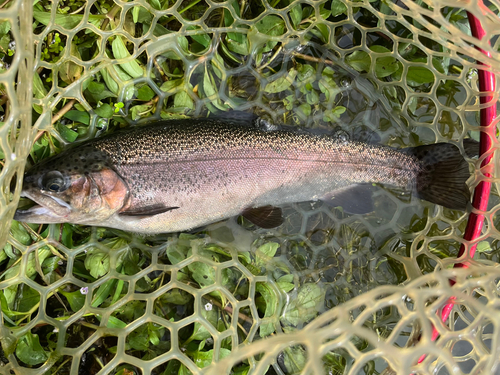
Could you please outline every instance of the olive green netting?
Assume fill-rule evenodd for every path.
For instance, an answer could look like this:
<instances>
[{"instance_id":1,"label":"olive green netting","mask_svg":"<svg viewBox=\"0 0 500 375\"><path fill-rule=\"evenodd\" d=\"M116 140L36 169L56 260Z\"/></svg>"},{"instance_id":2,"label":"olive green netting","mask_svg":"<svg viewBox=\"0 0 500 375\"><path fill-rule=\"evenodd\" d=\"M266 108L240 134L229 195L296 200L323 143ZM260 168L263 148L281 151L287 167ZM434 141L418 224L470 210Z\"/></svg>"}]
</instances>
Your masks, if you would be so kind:
<instances>
[{"instance_id":1,"label":"olive green netting","mask_svg":"<svg viewBox=\"0 0 500 375\"><path fill-rule=\"evenodd\" d=\"M338 135L402 147L443 141L461 146L463 138L479 138L477 59L498 75L500 69L499 2L487 6L443 1L426 2L254 1L154 1L124 2L55 2L34 8L19 1L0 9L1 18L10 21L15 51L1 73L2 94L7 98L1 131L2 239L8 237L2 250L0 374L173 374L204 373L212 374L379 373L492 373L498 370L499 304L498 191L495 183L476 257L468 260L475 267L455 273L443 270L464 259L456 260L466 224L467 213L443 209L397 191L375 190L375 212L360 217L317 203L299 203L285 208L286 222L276 230L262 230L234 218L190 234L170 234L144 238L116 231L67 225L25 226L10 222L19 199L19 183L11 195L11 180L20 176L34 141L31 160L43 159L67 143L93 137L109 127L233 110L251 110L271 122L325 129L340 128ZM483 22L487 35L482 42L472 38L461 7L465 7ZM437 313L452 295L457 299L450 320L442 324ZM441 335L436 343L431 342L431 322ZM470 186L475 187L483 176L477 168ZM475 46L491 52L491 59L476 50ZM457 283L450 288L449 278L456 275ZM425 354L427 359L419 366L417 359ZM469 160L476 167L481 160Z\"/></svg>"}]
</instances>

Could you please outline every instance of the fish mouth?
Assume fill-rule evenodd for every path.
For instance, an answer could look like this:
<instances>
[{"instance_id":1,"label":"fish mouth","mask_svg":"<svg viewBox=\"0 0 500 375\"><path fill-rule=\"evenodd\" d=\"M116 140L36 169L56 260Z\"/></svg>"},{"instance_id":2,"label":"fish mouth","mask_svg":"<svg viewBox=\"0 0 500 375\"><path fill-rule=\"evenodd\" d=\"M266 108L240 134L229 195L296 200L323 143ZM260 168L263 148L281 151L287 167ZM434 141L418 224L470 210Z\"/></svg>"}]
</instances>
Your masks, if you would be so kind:
<instances>
[{"instance_id":1,"label":"fish mouth","mask_svg":"<svg viewBox=\"0 0 500 375\"><path fill-rule=\"evenodd\" d=\"M72 210L69 204L57 197L52 196L39 193L37 194L32 194L26 191L22 191L20 195L31 200L36 203L33 207L25 210L17 210L14 216L14 220L38 224L56 223L67 222Z\"/></svg>"}]
</instances>

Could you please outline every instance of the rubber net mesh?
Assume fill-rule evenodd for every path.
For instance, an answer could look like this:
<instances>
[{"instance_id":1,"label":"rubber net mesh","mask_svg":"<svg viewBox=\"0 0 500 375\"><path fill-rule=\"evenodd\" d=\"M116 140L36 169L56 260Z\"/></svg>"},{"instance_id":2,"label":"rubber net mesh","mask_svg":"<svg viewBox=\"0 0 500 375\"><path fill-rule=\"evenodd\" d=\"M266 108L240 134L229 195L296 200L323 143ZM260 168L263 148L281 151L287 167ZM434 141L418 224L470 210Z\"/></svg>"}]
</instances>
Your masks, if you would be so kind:
<instances>
[{"instance_id":1,"label":"rubber net mesh","mask_svg":"<svg viewBox=\"0 0 500 375\"><path fill-rule=\"evenodd\" d=\"M110 127L234 110L255 112L270 122L324 129L334 129L342 137L361 137L397 147L449 141L462 148L462 139L479 137L478 60L497 75L500 69L499 3L435 1L199 1L60 1L33 3L17 0L1 5L2 34L12 41L0 72L3 115L1 128L1 289L0 374L357 374L498 373L500 329L498 195L496 179L477 253L468 269L452 270L460 245L471 245L462 239L468 213L444 209L397 191L377 189L374 193L375 212L365 215L351 215L319 203L300 203L284 208L286 222L276 230L263 230L236 218L187 234L169 234L146 237L110 230L69 225L29 226L11 221L19 200L20 180L27 160L36 161L72 142L95 137ZM464 9L476 15L487 32L481 42L471 36ZM438 313L450 296L455 298L451 317L442 324ZM472 188L483 178L476 159L469 159L474 172L469 182ZM430 340L433 325L440 332L437 341ZM492 52L490 59L474 47Z\"/></svg>"}]
</instances>

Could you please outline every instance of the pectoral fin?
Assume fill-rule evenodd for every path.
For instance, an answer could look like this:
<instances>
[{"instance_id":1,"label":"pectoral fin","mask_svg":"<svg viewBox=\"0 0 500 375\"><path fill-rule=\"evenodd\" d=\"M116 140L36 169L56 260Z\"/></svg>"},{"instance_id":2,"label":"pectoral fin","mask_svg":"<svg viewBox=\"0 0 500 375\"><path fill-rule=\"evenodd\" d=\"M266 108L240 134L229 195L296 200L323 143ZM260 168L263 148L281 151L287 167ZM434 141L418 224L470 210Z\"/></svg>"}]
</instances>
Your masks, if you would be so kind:
<instances>
[{"instance_id":1,"label":"pectoral fin","mask_svg":"<svg viewBox=\"0 0 500 375\"><path fill-rule=\"evenodd\" d=\"M254 224L260 227L267 229L276 227L282 224L283 222L282 212L281 208L276 207L270 205L261 207L253 208L247 208L242 212L242 216L244 217Z\"/></svg>"},{"instance_id":2,"label":"pectoral fin","mask_svg":"<svg viewBox=\"0 0 500 375\"><path fill-rule=\"evenodd\" d=\"M364 214L374 211L373 207L372 194L375 188L371 185L357 185L335 191L322 199L326 204L335 207L341 207L346 212L352 214Z\"/></svg>"},{"instance_id":3,"label":"pectoral fin","mask_svg":"<svg viewBox=\"0 0 500 375\"><path fill-rule=\"evenodd\" d=\"M157 215L173 210L180 208L178 207L168 207L164 205L158 204L146 206L132 209L128 209L120 212L120 215L129 216L144 216L144 217Z\"/></svg>"}]
</instances>

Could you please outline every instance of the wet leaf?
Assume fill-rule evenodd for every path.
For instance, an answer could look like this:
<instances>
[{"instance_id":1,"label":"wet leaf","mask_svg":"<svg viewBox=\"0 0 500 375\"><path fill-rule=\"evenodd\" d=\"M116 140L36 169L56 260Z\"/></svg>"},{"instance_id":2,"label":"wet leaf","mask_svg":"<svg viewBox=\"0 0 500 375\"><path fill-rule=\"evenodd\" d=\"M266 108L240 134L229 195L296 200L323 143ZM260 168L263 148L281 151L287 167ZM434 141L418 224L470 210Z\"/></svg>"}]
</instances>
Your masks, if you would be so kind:
<instances>
[{"instance_id":1,"label":"wet leaf","mask_svg":"<svg viewBox=\"0 0 500 375\"><path fill-rule=\"evenodd\" d=\"M342 106L338 106L330 110L325 111L323 115L323 120L327 122L334 122L338 121L341 115L346 112L346 108Z\"/></svg>"},{"instance_id":2,"label":"wet leaf","mask_svg":"<svg viewBox=\"0 0 500 375\"><path fill-rule=\"evenodd\" d=\"M33 242L30 236L26 230L20 223L16 221L12 221L11 228L11 234L16 240L25 245L29 245Z\"/></svg>"},{"instance_id":3,"label":"wet leaf","mask_svg":"<svg viewBox=\"0 0 500 375\"><path fill-rule=\"evenodd\" d=\"M211 42L211 38L205 33L201 33L200 31L200 34L194 34L190 35L193 40L194 40L204 47L207 48L210 46ZM198 26L191 25L186 28L188 30L203 30Z\"/></svg>"},{"instance_id":4,"label":"wet leaf","mask_svg":"<svg viewBox=\"0 0 500 375\"><path fill-rule=\"evenodd\" d=\"M4 35L8 33L11 29L11 23L8 21L4 21L0 22L0 35Z\"/></svg>"},{"instance_id":5,"label":"wet leaf","mask_svg":"<svg viewBox=\"0 0 500 375\"><path fill-rule=\"evenodd\" d=\"M377 57L375 60L375 73L378 78L383 78L388 76L396 72L399 68L397 61L397 59L392 56L386 56L382 57ZM390 50L382 46L376 45L369 48L376 53L381 53L390 52Z\"/></svg>"},{"instance_id":6,"label":"wet leaf","mask_svg":"<svg viewBox=\"0 0 500 375\"><path fill-rule=\"evenodd\" d=\"M80 78L83 71L83 67L77 64L72 61L64 61L60 66L58 72L60 77L65 83L70 84L74 82ZM78 59L82 59L79 52L76 43L71 43L71 49L70 54Z\"/></svg>"},{"instance_id":7,"label":"wet leaf","mask_svg":"<svg viewBox=\"0 0 500 375\"><path fill-rule=\"evenodd\" d=\"M131 117L133 120L137 120L142 117L147 113L151 111L152 107L152 105L139 105L135 106L130 109L130 113Z\"/></svg>"},{"instance_id":8,"label":"wet leaf","mask_svg":"<svg viewBox=\"0 0 500 375\"><path fill-rule=\"evenodd\" d=\"M162 10L162 8L161 4L159 0L149 0L149 2L154 9L158 10Z\"/></svg>"},{"instance_id":9,"label":"wet leaf","mask_svg":"<svg viewBox=\"0 0 500 375\"><path fill-rule=\"evenodd\" d=\"M280 246L280 244L273 242L269 242L261 246L257 249L257 251L267 256L268 257L274 257L277 251L277 250Z\"/></svg>"},{"instance_id":10,"label":"wet leaf","mask_svg":"<svg viewBox=\"0 0 500 375\"><path fill-rule=\"evenodd\" d=\"M179 375L192 375L192 372L183 364L182 363L179 369L178 374Z\"/></svg>"},{"instance_id":11,"label":"wet leaf","mask_svg":"<svg viewBox=\"0 0 500 375\"><path fill-rule=\"evenodd\" d=\"M174 97L174 107L183 107L191 109L194 109L194 104L193 100L186 91L179 91Z\"/></svg>"},{"instance_id":12,"label":"wet leaf","mask_svg":"<svg viewBox=\"0 0 500 375\"><path fill-rule=\"evenodd\" d=\"M110 73L109 71L110 67L105 68L100 71L103 78L109 90L115 95L117 95L119 91L119 86L116 81L112 78Z\"/></svg>"},{"instance_id":13,"label":"wet leaf","mask_svg":"<svg viewBox=\"0 0 500 375\"><path fill-rule=\"evenodd\" d=\"M247 55L249 52L249 47L248 40L244 38L243 42L238 42L230 38L229 34L233 36L240 35L239 33L229 33L228 36L226 43L228 49L233 52L240 55Z\"/></svg>"},{"instance_id":14,"label":"wet leaf","mask_svg":"<svg viewBox=\"0 0 500 375\"><path fill-rule=\"evenodd\" d=\"M1 345L4 356L8 357L15 352L18 340L4 324L3 326L2 332L0 335L0 345ZM2 304L2 311L5 313L4 309ZM1 292L0 296L2 296Z\"/></svg>"},{"instance_id":15,"label":"wet leaf","mask_svg":"<svg viewBox=\"0 0 500 375\"><path fill-rule=\"evenodd\" d=\"M331 15L331 11L329 9L325 8L325 3L324 3L319 6L320 13L320 17L326 20Z\"/></svg>"},{"instance_id":16,"label":"wet leaf","mask_svg":"<svg viewBox=\"0 0 500 375\"><path fill-rule=\"evenodd\" d=\"M492 251L492 248L489 242L487 241L482 241L478 243L476 250L479 253L485 252Z\"/></svg>"},{"instance_id":17,"label":"wet leaf","mask_svg":"<svg viewBox=\"0 0 500 375\"><path fill-rule=\"evenodd\" d=\"M408 85L413 86L418 86L426 83L430 83L434 82L435 78L434 74L428 68L421 66L410 66L407 73L406 78Z\"/></svg>"},{"instance_id":18,"label":"wet leaf","mask_svg":"<svg viewBox=\"0 0 500 375\"><path fill-rule=\"evenodd\" d=\"M277 284L280 289L287 293L294 289L295 288L295 284L293 282L294 278L292 274L288 274L281 277L277 280Z\"/></svg>"},{"instance_id":19,"label":"wet leaf","mask_svg":"<svg viewBox=\"0 0 500 375\"><path fill-rule=\"evenodd\" d=\"M29 254L28 263L26 269L26 274L29 278L37 273L36 264L35 254L34 252ZM38 255L38 260L42 265L46 258L48 257L52 255L52 254L51 250L46 246L44 246L40 248L39 247L37 257Z\"/></svg>"},{"instance_id":20,"label":"wet leaf","mask_svg":"<svg viewBox=\"0 0 500 375\"><path fill-rule=\"evenodd\" d=\"M132 12L132 18L134 23L138 23L139 18L139 14L142 7L140 6L134 6Z\"/></svg>"},{"instance_id":21,"label":"wet leaf","mask_svg":"<svg viewBox=\"0 0 500 375\"><path fill-rule=\"evenodd\" d=\"M270 261L271 260L269 259L274 257L280 245L279 243L271 242L262 245L257 249L256 250L255 254L256 260L255 262L257 266L261 266L264 265Z\"/></svg>"},{"instance_id":22,"label":"wet leaf","mask_svg":"<svg viewBox=\"0 0 500 375\"><path fill-rule=\"evenodd\" d=\"M194 326L194 330L192 335L188 340L188 342L195 340L197 341L206 339L212 337L210 333L204 325L200 323L196 322L195 322Z\"/></svg>"},{"instance_id":23,"label":"wet leaf","mask_svg":"<svg viewBox=\"0 0 500 375\"><path fill-rule=\"evenodd\" d=\"M149 323L148 326L149 341L153 346L159 345L160 341L160 336L164 335L163 334L164 329L162 329L153 324Z\"/></svg>"},{"instance_id":24,"label":"wet leaf","mask_svg":"<svg viewBox=\"0 0 500 375\"><path fill-rule=\"evenodd\" d=\"M139 260L139 255L137 252L133 251L127 251L124 256L122 265L123 267L123 273L127 275L133 275L139 272L140 272L141 269L138 264Z\"/></svg>"},{"instance_id":25,"label":"wet leaf","mask_svg":"<svg viewBox=\"0 0 500 375\"><path fill-rule=\"evenodd\" d=\"M185 305L189 302L192 301L193 297L192 295L180 289L171 289L163 294L161 297L161 301L165 303L171 303L177 305Z\"/></svg>"},{"instance_id":26,"label":"wet leaf","mask_svg":"<svg viewBox=\"0 0 500 375\"><path fill-rule=\"evenodd\" d=\"M192 276L195 281L201 286L199 287L205 287L211 285L215 283L215 269L207 264L202 262L195 262L188 265L188 269L192 272Z\"/></svg>"},{"instance_id":27,"label":"wet leaf","mask_svg":"<svg viewBox=\"0 0 500 375\"><path fill-rule=\"evenodd\" d=\"M315 91L311 91L306 94L306 99L307 103L311 105L315 105L319 103L319 96L317 92Z\"/></svg>"},{"instance_id":28,"label":"wet leaf","mask_svg":"<svg viewBox=\"0 0 500 375\"><path fill-rule=\"evenodd\" d=\"M256 285L256 291L262 295L265 304L264 318L273 317L276 313L278 302L278 297L274 289L267 283L258 282ZM265 337L273 333L275 330L274 324L271 322L267 323L260 324L260 336Z\"/></svg>"},{"instance_id":29,"label":"wet leaf","mask_svg":"<svg viewBox=\"0 0 500 375\"><path fill-rule=\"evenodd\" d=\"M121 320L113 316L109 316L107 325L105 326L108 328L116 328L123 329L127 327L127 324Z\"/></svg>"},{"instance_id":30,"label":"wet leaf","mask_svg":"<svg viewBox=\"0 0 500 375\"><path fill-rule=\"evenodd\" d=\"M16 349L16 355L20 360L26 364L31 366L38 365L45 362L48 358L47 353L43 349L40 343L38 335L32 334L29 332L22 336L19 340Z\"/></svg>"},{"instance_id":31,"label":"wet leaf","mask_svg":"<svg viewBox=\"0 0 500 375\"><path fill-rule=\"evenodd\" d=\"M295 286L294 284L289 282L288 282L281 281L277 282L278 287L284 292L287 293L291 291L295 288Z\"/></svg>"},{"instance_id":32,"label":"wet leaf","mask_svg":"<svg viewBox=\"0 0 500 375\"><path fill-rule=\"evenodd\" d=\"M302 372L307 362L307 358L303 349L299 347L290 347L285 349L283 358L284 362L286 368L290 374L298 374Z\"/></svg>"},{"instance_id":33,"label":"wet leaf","mask_svg":"<svg viewBox=\"0 0 500 375\"><path fill-rule=\"evenodd\" d=\"M435 69L439 72L443 74L448 74L448 70L449 66L448 64L445 65L442 59L432 58L432 64ZM450 59L451 58L447 57L446 60Z\"/></svg>"},{"instance_id":34,"label":"wet leaf","mask_svg":"<svg viewBox=\"0 0 500 375\"><path fill-rule=\"evenodd\" d=\"M78 291L71 292L67 292L61 291L60 293L67 299L69 304L72 311L75 312L79 311L84 305L85 303L85 298L86 298L84 294L82 294L80 290L76 290Z\"/></svg>"},{"instance_id":35,"label":"wet leaf","mask_svg":"<svg viewBox=\"0 0 500 375\"><path fill-rule=\"evenodd\" d=\"M48 93L44 86L42 81L39 75L35 72L33 75L33 94L35 98L39 99L43 99Z\"/></svg>"},{"instance_id":36,"label":"wet leaf","mask_svg":"<svg viewBox=\"0 0 500 375\"><path fill-rule=\"evenodd\" d=\"M312 66L305 64L300 64L297 70L298 72L297 79L303 83L310 82L314 81L316 77L316 71Z\"/></svg>"},{"instance_id":37,"label":"wet leaf","mask_svg":"<svg viewBox=\"0 0 500 375\"><path fill-rule=\"evenodd\" d=\"M196 365L200 368L204 368L208 366L212 363L213 355L214 350L210 350L206 352L202 351L198 351L194 353L193 359ZM231 351L227 349L224 348L220 348L218 361L230 355Z\"/></svg>"},{"instance_id":38,"label":"wet leaf","mask_svg":"<svg viewBox=\"0 0 500 375\"><path fill-rule=\"evenodd\" d=\"M203 92L206 97L212 97L212 100L206 104L208 109L212 112L216 113L219 111L227 111L228 107L222 103L219 97L218 92L216 88L217 86L214 78L211 72L206 68L205 73L203 79L203 83L201 87L201 91Z\"/></svg>"},{"instance_id":39,"label":"wet leaf","mask_svg":"<svg viewBox=\"0 0 500 375\"><path fill-rule=\"evenodd\" d=\"M58 131L62 138L68 142L74 142L77 138L79 133L69 128L68 126L62 125L59 122L56 127Z\"/></svg>"},{"instance_id":40,"label":"wet leaf","mask_svg":"<svg viewBox=\"0 0 500 375\"><path fill-rule=\"evenodd\" d=\"M167 256L172 265L174 265L182 261L186 258L186 254L177 248L173 246L171 246L167 248Z\"/></svg>"},{"instance_id":41,"label":"wet leaf","mask_svg":"<svg viewBox=\"0 0 500 375\"><path fill-rule=\"evenodd\" d=\"M180 47L186 55L188 55L190 54L189 49L189 43L188 39L184 36L183 35L179 35L177 38L177 41Z\"/></svg>"},{"instance_id":42,"label":"wet leaf","mask_svg":"<svg viewBox=\"0 0 500 375\"><path fill-rule=\"evenodd\" d=\"M285 29L285 25L284 21L281 17L274 15L266 15L263 19L256 23L256 27L259 32L266 34L270 36L278 36L283 34Z\"/></svg>"},{"instance_id":43,"label":"wet leaf","mask_svg":"<svg viewBox=\"0 0 500 375\"><path fill-rule=\"evenodd\" d=\"M97 115L103 118L110 118L115 114L114 109L112 106L106 103L104 104L103 104L99 107L95 108L95 110L94 110Z\"/></svg>"},{"instance_id":44,"label":"wet leaf","mask_svg":"<svg viewBox=\"0 0 500 375\"><path fill-rule=\"evenodd\" d=\"M126 283L122 280L118 280L117 282L117 286L114 291L113 298L112 296L111 304L113 304L118 301L121 297L121 293L125 284ZM137 281L136 291L141 292L146 290L149 288L142 288L141 285L147 284L144 279L141 279Z\"/></svg>"},{"instance_id":45,"label":"wet leaf","mask_svg":"<svg viewBox=\"0 0 500 375\"><path fill-rule=\"evenodd\" d=\"M154 91L147 85L144 85L138 89L137 94L137 99L146 101L150 101L155 95Z\"/></svg>"},{"instance_id":46,"label":"wet leaf","mask_svg":"<svg viewBox=\"0 0 500 375\"><path fill-rule=\"evenodd\" d=\"M127 342L131 348L136 350L145 351L149 349L149 334L147 325L143 325L131 332L127 337Z\"/></svg>"},{"instance_id":47,"label":"wet leaf","mask_svg":"<svg viewBox=\"0 0 500 375\"><path fill-rule=\"evenodd\" d=\"M407 107L409 111L413 114L415 114L417 107L418 102L417 97L413 96L411 96L408 101L408 105Z\"/></svg>"},{"instance_id":48,"label":"wet leaf","mask_svg":"<svg viewBox=\"0 0 500 375\"><path fill-rule=\"evenodd\" d=\"M298 114L300 114L306 117L310 116L312 111L311 106L307 103L302 103L297 109Z\"/></svg>"},{"instance_id":49,"label":"wet leaf","mask_svg":"<svg viewBox=\"0 0 500 375\"><path fill-rule=\"evenodd\" d=\"M225 69L225 63L222 57L217 53L215 53L211 61L211 65L215 74L216 77L220 79L224 79L224 75L223 73Z\"/></svg>"},{"instance_id":50,"label":"wet leaf","mask_svg":"<svg viewBox=\"0 0 500 375\"><path fill-rule=\"evenodd\" d=\"M318 30L320 34L323 39L323 42L327 42L329 41L330 33L330 29L326 24L322 23L316 23L314 27L314 28Z\"/></svg>"},{"instance_id":51,"label":"wet leaf","mask_svg":"<svg viewBox=\"0 0 500 375\"><path fill-rule=\"evenodd\" d=\"M299 288L297 298L290 303L285 311L282 321L286 322L294 326L296 326L301 323L305 323L315 317L323 306L324 305L325 293L317 284L311 283L306 283Z\"/></svg>"},{"instance_id":52,"label":"wet leaf","mask_svg":"<svg viewBox=\"0 0 500 375\"><path fill-rule=\"evenodd\" d=\"M205 73L203 79L203 83L202 88L204 93L206 97L209 97L217 94L217 92L212 83L211 76L209 72L205 68Z\"/></svg>"},{"instance_id":53,"label":"wet leaf","mask_svg":"<svg viewBox=\"0 0 500 375\"><path fill-rule=\"evenodd\" d=\"M6 316L10 318L14 318L15 316L21 314L16 311L12 311L8 305L7 297L9 293L5 293L9 290L7 288L2 291L1 289L0 292L0 300L1 310L5 315ZM14 294L17 290L17 287L14 292ZM15 325L15 323L12 324Z\"/></svg>"},{"instance_id":54,"label":"wet leaf","mask_svg":"<svg viewBox=\"0 0 500 375\"><path fill-rule=\"evenodd\" d=\"M102 276L109 272L110 262L109 254L98 250L95 250L88 254L87 255L84 265L87 270L89 271L90 275L97 279Z\"/></svg>"},{"instance_id":55,"label":"wet leaf","mask_svg":"<svg viewBox=\"0 0 500 375\"><path fill-rule=\"evenodd\" d=\"M128 58L131 56L126 47L124 41L123 43L122 37L118 35L112 42L112 48L113 54L116 59L123 59ZM135 78L142 77L144 73L143 69L136 60L132 60L126 63L118 64L122 69L132 77Z\"/></svg>"},{"instance_id":56,"label":"wet leaf","mask_svg":"<svg viewBox=\"0 0 500 375\"><path fill-rule=\"evenodd\" d=\"M297 28L302 20L302 8L301 4L298 4L292 8L290 12L290 18L294 27Z\"/></svg>"},{"instance_id":57,"label":"wet leaf","mask_svg":"<svg viewBox=\"0 0 500 375\"><path fill-rule=\"evenodd\" d=\"M0 263L7 259L8 257L6 253L6 249L8 249L12 250L12 245L7 243L4 248L0 250Z\"/></svg>"},{"instance_id":58,"label":"wet leaf","mask_svg":"<svg viewBox=\"0 0 500 375\"><path fill-rule=\"evenodd\" d=\"M91 304L92 307L99 307L111 294L111 293L115 287L118 280L116 279L111 279L104 283L105 284L100 285L95 294L93 300Z\"/></svg>"},{"instance_id":59,"label":"wet leaf","mask_svg":"<svg viewBox=\"0 0 500 375\"><path fill-rule=\"evenodd\" d=\"M265 86L264 91L270 93L276 93L284 91L290 87L293 83L298 73L297 70L296 70L292 68L286 75L284 75L269 83Z\"/></svg>"},{"instance_id":60,"label":"wet leaf","mask_svg":"<svg viewBox=\"0 0 500 375\"><path fill-rule=\"evenodd\" d=\"M75 122L79 122L88 125L90 122L90 116L88 112L86 112L75 110L71 110L64 114L64 117L69 119Z\"/></svg>"},{"instance_id":61,"label":"wet leaf","mask_svg":"<svg viewBox=\"0 0 500 375\"><path fill-rule=\"evenodd\" d=\"M169 92L173 91L179 86L183 84L184 80L182 79L174 79L176 80L172 80L164 82L159 89L165 92Z\"/></svg>"},{"instance_id":62,"label":"wet leaf","mask_svg":"<svg viewBox=\"0 0 500 375\"><path fill-rule=\"evenodd\" d=\"M341 14L346 14L347 10L347 8L343 1L339 0L332 0L331 5L331 15L335 17Z\"/></svg>"},{"instance_id":63,"label":"wet leaf","mask_svg":"<svg viewBox=\"0 0 500 375\"><path fill-rule=\"evenodd\" d=\"M78 14L74 15L70 14L62 14L56 13L55 20L55 24L67 29L72 29L78 25L82 20L84 16L83 14ZM33 18L42 24L47 26L51 21L51 12L46 12L34 10L33 13ZM94 15L90 14L88 17L89 22L93 24L98 27L101 21L107 17L104 15Z\"/></svg>"},{"instance_id":64,"label":"wet leaf","mask_svg":"<svg viewBox=\"0 0 500 375\"><path fill-rule=\"evenodd\" d=\"M363 71L367 72L370 70L371 60L371 59L368 53L364 51L360 51L358 50L347 56L346 59L347 62L351 67L360 72L364 72Z\"/></svg>"},{"instance_id":65,"label":"wet leaf","mask_svg":"<svg viewBox=\"0 0 500 375\"><path fill-rule=\"evenodd\" d=\"M63 226L62 234L61 239L61 243L70 249L74 247L73 241L73 237L72 236L74 232L74 226L66 223Z\"/></svg>"},{"instance_id":66,"label":"wet leaf","mask_svg":"<svg viewBox=\"0 0 500 375\"><path fill-rule=\"evenodd\" d=\"M40 302L40 293L35 290L27 285L23 285L22 294L22 296L19 301L17 311L22 312L27 312L29 311Z\"/></svg>"}]
</instances>

